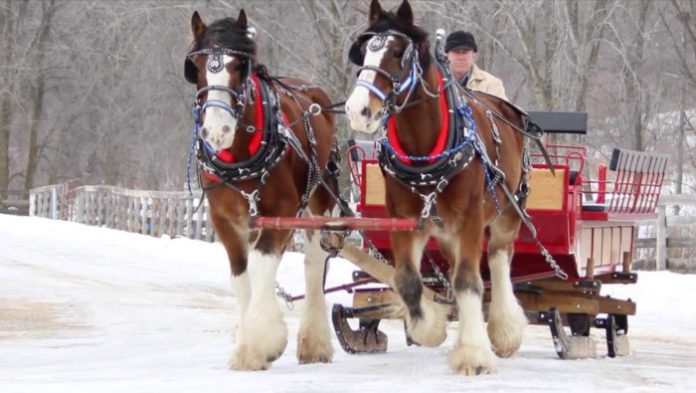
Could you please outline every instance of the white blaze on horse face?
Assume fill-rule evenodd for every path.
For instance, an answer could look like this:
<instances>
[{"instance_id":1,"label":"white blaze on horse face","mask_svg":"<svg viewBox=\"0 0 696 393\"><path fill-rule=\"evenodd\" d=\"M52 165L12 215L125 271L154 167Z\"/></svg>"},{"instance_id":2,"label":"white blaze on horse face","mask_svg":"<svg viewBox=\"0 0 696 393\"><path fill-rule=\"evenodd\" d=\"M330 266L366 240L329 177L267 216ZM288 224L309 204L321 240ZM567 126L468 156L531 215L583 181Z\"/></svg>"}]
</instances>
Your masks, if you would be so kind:
<instances>
[{"instance_id":1,"label":"white blaze on horse face","mask_svg":"<svg viewBox=\"0 0 696 393\"><path fill-rule=\"evenodd\" d=\"M380 122L379 110L383 107L383 103L377 97L373 96L370 90L364 86L358 85L354 89L351 95L346 102L346 113L349 119L351 128L357 131L368 133L373 133L379 128ZM389 37L381 48L374 51L370 49L370 44L379 36L375 36L368 41L366 47L366 52L363 64L365 66L371 66L379 68L383 58L389 46L394 39L393 37ZM364 70L360 72L358 79L374 86L377 74L375 71ZM370 104L374 102L379 104Z\"/></svg>"},{"instance_id":2,"label":"white blaze on horse face","mask_svg":"<svg viewBox=\"0 0 696 393\"><path fill-rule=\"evenodd\" d=\"M237 120L225 109L213 106L206 109L204 122L201 128L201 135L214 149L219 150L229 148L232 144L234 137L237 124ZM227 55L223 55L223 62L225 66L220 71L215 73L206 68L206 77L208 86L220 86L229 87L230 77L226 67L234 58ZM229 92L214 90L209 90L207 96L207 100L215 100L222 101L233 107L232 98Z\"/></svg>"}]
</instances>

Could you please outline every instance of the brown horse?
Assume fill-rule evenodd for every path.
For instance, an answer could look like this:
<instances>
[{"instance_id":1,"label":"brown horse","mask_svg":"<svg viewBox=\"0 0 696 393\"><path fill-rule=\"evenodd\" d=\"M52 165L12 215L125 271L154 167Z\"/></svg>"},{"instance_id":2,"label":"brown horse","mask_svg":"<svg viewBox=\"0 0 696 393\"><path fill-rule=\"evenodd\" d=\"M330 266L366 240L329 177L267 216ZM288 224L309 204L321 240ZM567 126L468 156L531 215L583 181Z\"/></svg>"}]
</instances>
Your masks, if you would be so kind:
<instances>
[{"instance_id":1,"label":"brown horse","mask_svg":"<svg viewBox=\"0 0 696 393\"><path fill-rule=\"evenodd\" d=\"M446 319L437 313L432 301L423 297L420 264L423 250L429 237L435 236L450 265L450 279L458 304L459 334L448 361L455 372L467 375L492 372L496 364L494 353L504 357L513 355L520 346L527 320L513 293L510 273L513 245L522 219L508 196L527 182L523 168L524 141L525 115L506 102L489 95L462 90L445 76L450 74L430 55L426 32L413 24L413 14L408 1L404 0L396 12L384 12L377 0L372 0L369 13L369 27L351 48L350 59L359 66L358 80L345 106L352 129L372 134L386 125L388 135L381 143L380 162L385 173L386 205L390 217L430 217L423 230L412 232L393 232L391 238L395 267L395 288L407 307L407 333L418 344L437 347L446 338ZM487 236L492 292L487 331L482 310L483 281L480 272L482 245Z\"/></svg>"},{"instance_id":2,"label":"brown horse","mask_svg":"<svg viewBox=\"0 0 696 393\"><path fill-rule=\"evenodd\" d=\"M333 115L316 110L330 102L325 92L300 79L270 77L263 66L255 62L254 30L248 28L246 15L242 9L237 18L220 19L207 26L196 11L192 16L191 25L194 40L185 63L185 79L197 85L195 110L199 165L203 187L209 200L211 218L218 237L227 251L240 318L230 367L239 370L264 370L282 354L287 344L287 328L276 300L275 278L280 260L292 231L249 228L249 217L258 214L268 216L325 215L335 203L326 187L316 186L322 182L335 188L334 178L324 178L332 153L336 130ZM323 290L324 261L328 254L320 248L318 234L307 231L305 235L306 257L305 262L306 298L298 334L297 357L300 363L331 362L333 354Z\"/></svg>"}]
</instances>

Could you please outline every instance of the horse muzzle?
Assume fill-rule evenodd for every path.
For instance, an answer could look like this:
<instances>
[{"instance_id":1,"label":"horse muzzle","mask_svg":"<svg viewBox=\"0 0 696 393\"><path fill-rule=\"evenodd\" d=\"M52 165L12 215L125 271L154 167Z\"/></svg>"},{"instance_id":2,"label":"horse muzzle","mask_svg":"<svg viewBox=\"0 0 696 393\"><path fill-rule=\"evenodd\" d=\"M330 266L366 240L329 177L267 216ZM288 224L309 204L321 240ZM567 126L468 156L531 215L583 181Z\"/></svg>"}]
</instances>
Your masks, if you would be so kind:
<instances>
[{"instance_id":1,"label":"horse muzzle","mask_svg":"<svg viewBox=\"0 0 696 393\"><path fill-rule=\"evenodd\" d=\"M368 133L373 133L378 130L381 122L383 106L382 102L370 96L369 91L362 89L358 85L346 103L345 110L352 129L359 132Z\"/></svg>"}]
</instances>

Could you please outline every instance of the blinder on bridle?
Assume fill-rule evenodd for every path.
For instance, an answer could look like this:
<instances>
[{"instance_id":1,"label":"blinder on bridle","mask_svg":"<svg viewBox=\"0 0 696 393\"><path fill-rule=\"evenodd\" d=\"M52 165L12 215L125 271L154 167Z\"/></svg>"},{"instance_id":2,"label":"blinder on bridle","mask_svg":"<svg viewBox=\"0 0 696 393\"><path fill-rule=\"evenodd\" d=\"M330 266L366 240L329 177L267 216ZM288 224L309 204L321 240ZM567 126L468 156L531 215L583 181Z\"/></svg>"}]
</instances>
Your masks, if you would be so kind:
<instances>
[{"instance_id":1,"label":"blinder on bridle","mask_svg":"<svg viewBox=\"0 0 696 393\"><path fill-rule=\"evenodd\" d=\"M399 112L405 103L400 107L396 107L396 97L403 92L409 89L409 96L415 87L418 79L422 73L420 66L417 52L414 48L414 42L408 35L394 30L387 30L383 32L373 32L369 31L362 34L357 39L352 45L349 51L349 60L353 63L358 66L358 75L364 70L368 70L373 71L387 79L390 83L392 87L392 91L387 95L383 91L373 84L366 81L360 80L356 81L356 86L363 86L369 90L383 102L385 103L389 112ZM396 36L406 40L408 43L402 55L399 70L392 74L381 68L376 66L364 65L365 54L364 49L365 43L369 41L368 45L370 50L375 51L382 49L386 43L389 36ZM402 81L401 79L405 68L410 64L411 66L408 77ZM372 41L369 40L374 37Z\"/></svg>"}]
</instances>

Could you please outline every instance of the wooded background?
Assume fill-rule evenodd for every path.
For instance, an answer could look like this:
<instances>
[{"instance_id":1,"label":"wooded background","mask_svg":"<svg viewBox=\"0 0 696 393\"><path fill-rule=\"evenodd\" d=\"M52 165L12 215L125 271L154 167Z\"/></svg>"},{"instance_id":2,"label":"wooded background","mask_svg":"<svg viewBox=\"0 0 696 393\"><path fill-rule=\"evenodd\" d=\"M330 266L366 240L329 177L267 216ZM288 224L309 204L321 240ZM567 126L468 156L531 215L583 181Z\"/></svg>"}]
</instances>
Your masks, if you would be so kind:
<instances>
[{"instance_id":1,"label":"wooded background","mask_svg":"<svg viewBox=\"0 0 696 393\"><path fill-rule=\"evenodd\" d=\"M57 0L0 0L0 193L12 188L22 190L77 178L84 184L99 184L157 190L183 190L192 130L191 108L195 87L184 82L183 63L191 42L190 17L197 9L207 23L222 17L236 17L242 6L258 32L259 61L266 64L273 75L299 75L326 88L334 102L346 100L356 74L346 57L352 39L366 27L369 0L209 0L205 1ZM593 160L604 161L613 146L671 153L673 192L695 193L696 147L696 0L595 0L519 1L411 0L418 23L432 33L440 26L450 32L461 28L475 33L479 46L479 65L502 79L511 100L526 110L588 111L591 124L586 137L562 137L562 141L588 144ZM340 122L341 141L353 136L345 122ZM400 1L382 1L385 10L399 5Z\"/></svg>"}]
</instances>

